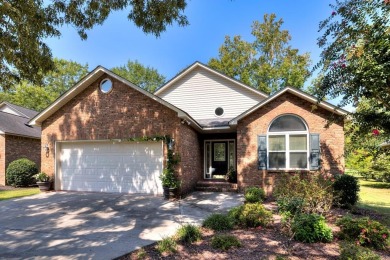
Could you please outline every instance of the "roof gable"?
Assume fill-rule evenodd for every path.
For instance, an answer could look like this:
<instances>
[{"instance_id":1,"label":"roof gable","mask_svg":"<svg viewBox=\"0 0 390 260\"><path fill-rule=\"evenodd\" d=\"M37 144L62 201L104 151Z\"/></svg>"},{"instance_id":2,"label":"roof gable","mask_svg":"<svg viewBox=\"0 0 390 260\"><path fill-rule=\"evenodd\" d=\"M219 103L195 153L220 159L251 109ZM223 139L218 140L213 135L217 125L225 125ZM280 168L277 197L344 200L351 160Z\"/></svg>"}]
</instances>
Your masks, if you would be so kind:
<instances>
[{"instance_id":1,"label":"roof gable","mask_svg":"<svg viewBox=\"0 0 390 260\"><path fill-rule=\"evenodd\" d=\"M29 118L33 117L38 114L38 112L34 110L28 109L27 108L16 105L13 104L5 101L4 100L1 104L0 102L0 112L3 112L19 116L27 118Z\"/></svg>"},{"instance_id":2,"label":"roof gable","mask_svg":"<svg viewBox=\"0 0 390 260\"><path fill-rule=\"evenodd\" d=\"M267 94L254 88L247 85L235 79L221 73L198 61L197 61L191 65L178 74L177 75L155 91L154 94L158 96L165 91L171 87L175 82L179 80L186 75L197 68L200 68L225 79L236 85L253 92L260 96L267 99L268 95Z\"/></svg>"},{"instance_id":3,"label":"roof gable","mask_svg":"<svg viewBox=\"0 0 390 260\"><path fill-rule=\"evenodd\" d=\"M265 99L267 95L251 87L247 86L216 71L202 64L197 62L185 70L157 91L156 95L184 111L203 125L204 122L229 121L248 109ZM222 114L216 114L217 107L220 112L222 108Z\"/></svg>"},{"instance_id":4,"label":"roof gable","mask_svg":"<svg viewBox=\"0 0 390 260\"><path fill-rule=\"evenodd\" d=\"M64 105L72 99L79 94L99 78L103 75L106 74L115 79L140 92L154 100L162 104L178 113L178 117L187 119L194 124L192 125L199 129L201 128L196 121L191 118L188 114L164 100L148 92L116 74L105 68L101 66L98 66L67 91L45 109L33 118L28 122L31 125L41 125L42 122L52 115Z\"/></svg>"},{"instance_id":5,"label":"roof gable","mask_svg":"<svg viewBox=\"0 0 390 260\"><path fill-rule=\"evenodd\" d=\"M306 93L298 89L291 87L285 87L284 89L280 90L273 95L269 97L253 107L249 109L235 118L230 121L228 125L235 125L239 122L238 121L247 116L258 109L264 106L270 102L276 99L283 94L287 92L299 97L305 100L336 114L344 116L348 114L349 112L343 109L324 101L318 102L317 98Z\"/></svg>"}]
</instances>

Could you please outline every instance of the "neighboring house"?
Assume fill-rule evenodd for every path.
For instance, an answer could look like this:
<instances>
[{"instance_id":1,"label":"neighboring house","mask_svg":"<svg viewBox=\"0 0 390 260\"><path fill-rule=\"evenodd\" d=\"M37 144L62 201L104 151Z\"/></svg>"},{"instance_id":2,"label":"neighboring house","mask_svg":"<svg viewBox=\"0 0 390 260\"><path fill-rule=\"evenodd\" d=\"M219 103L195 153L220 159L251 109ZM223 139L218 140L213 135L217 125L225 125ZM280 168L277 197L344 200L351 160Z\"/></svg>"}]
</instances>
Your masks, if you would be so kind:
<instances>
[{"instance_id":1,"label":"neighboring house","mask_svg":"<svg viewBox=\"0 0 390 260\"><path fill-rule=\"evenodd\" d=\"M386 140L386 141L380 144L379 146L384 149L390 149L390 140Z\"/></svg>"},{"instance_id":2,"label":"neighboring house","mask_svg":"<svg viewBox=\"0 0 390 260\"><path fill-rule=\"evenodd\" d=\"M192 190L198 182L223 177L231 167L238 170L238 189L251 185L260 185L269 188L281 172L318 170L339 172L344 170L344 142L343 119L347 112L325 102L318 103L315 98L297 89L288 87L270 96L218 72L197 61L152 94L138 87L110 71L99 66L43 111L31 120L30 124L42 127L42 146L49 148L42 152L42 170L55 177L55 189L60 190L142 193L161 194L162 190L159 178L167 159L167 146L160 139L145 141L139 139L166 136L174 139L173 152L181 157L176 172L182 182L181 192L186 193Z\"/></svg>"},{"instance_id":3,"label":"neighboring house","mask_svg":"<svg viewBox=\"0 0 390 260\"><path fill-rule=\"evenodd\" d=\"M6 170L9 164L16 159L27 158L35 162L39 169L41 161L41 150L40 146L41 130L39 126L32 127L27 124L30 119L38 114L38 112L6 102L2 102L0 105L0 185L6 185Z\"/></svg>"}]
</instances>

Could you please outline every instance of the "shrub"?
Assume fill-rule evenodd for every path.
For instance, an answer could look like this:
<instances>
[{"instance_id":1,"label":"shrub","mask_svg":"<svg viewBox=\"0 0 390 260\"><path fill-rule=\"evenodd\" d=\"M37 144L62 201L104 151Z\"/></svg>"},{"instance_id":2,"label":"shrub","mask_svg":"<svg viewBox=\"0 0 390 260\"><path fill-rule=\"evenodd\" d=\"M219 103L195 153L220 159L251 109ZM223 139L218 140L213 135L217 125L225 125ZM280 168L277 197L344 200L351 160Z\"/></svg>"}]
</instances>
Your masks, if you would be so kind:
<instances>
[{"instance_id":1,"label":"shrub","mask_svg":"<svg viewBox=\"0 0 390 260\"><path fill-rule=\"evenodd\" d=\"M366 248L361 247L353 243L345 243L345 242L340 245L341 250L339 259L342 260L380 260L381 258L376 254L370 250Z\"/></svg>"},{"instance_id":2,"label":"shrub","mask_svg":"<svg viewBox=\"0 0 390 260\"><path fill-rule=\"evenodd\" d=\"M325 217L315 214L299 214L301 215L296 215L292 223L291 229L294 234L294 237L296 240L308 243L321 242L329 242L333 240L332 230L328 226L325 221Z\"/></svg>"},{"instance_id":3,"label":"shrub","mask_svg":"<svg viewBox=\"0 0 390 260\"><path fill-rule=\"evenodd\" d=\"M229 211L229 216L233 218L237 224L246 227L251 227L266 226L272 222L272 212L265 209L263 205L259 203L248 203L238 207L234 208Z\"/></svg>"},{"instance_id":4,"label":"shrub","mask_svg":"<svg viewBox=\"0 0 390 260\"><path fill-rule=\"evenodd\" d=\"M304 204L304 200L303 198L295 197L286 197L284 198L279 198L277 201L278 208L279 212L284 213L289 213L290 215L294 215L302 212L303 204Z\"/></svg>"},{"instance_id":5,"label":"shrub","mask_svg":"<svg viewBox=\"0 0 390 260\"><path fill-rule=\"evenodd\" d=\"M144 248L142 248L138 250L136 255L138 260L145 259L147 257L147 253Z\"/></svg>"},{"instance_id":6,"label":"shrub","mask_svg":"<svg viewBox=\"0 0 390 260\"><path fill-rule=\"evenodd\" d=\"M241 245L240 241L235 237L231 235L226 235L222 234L220 235L215 235L211 240L211 246L214 248L218 249L227 250L231 248L232 247L240 247Z\"/></svg>"},{"instance_id":7,"label":"shrub","mask_svg":"<svg viewBox=\"0 0 390 260\"><path fill-rule=\"evenodd\" d=\"M261 202L266 198L265 193L263 189L256 187L250 187L245 190L245 198L246 202L251 203Z\"/></svg>"},{"instance_id":8,"label":"shrub","mask_svg":"<svg viewBox=\"0 0 390 260\"><path fill-rule=\"evenodd\" d=\"M375 157L372 164L371 168L373 175L373 176L376 180L386 182L390 182L390 155L388 154L382 153Z\"/></svg>"},{"instance_id":9,"label":"shrub","mask_svg":"<svg viewBox=\"0 0 390 260\"><path fill-rule=\"evenodd\" d=\"M27 186L34 183L34 181L33 177L38 171L36 164L32 161L26 158L22 158L14 161L10 163L6 171L6 176L8 185L17 186Z\"/></svg>"},{"instance_id":10,"label":"shrub","mask_svg":"<svg viewBox=\"0 0 390 260\"><path fill-rule=\"evenodd\" d=\"M238 225L239 223L239 218L242 211L242 207L244 206L236 206L238 207L234 207L230 209L228 213L228 217L232 220L235 225Z\"/></svg>"},{"instance_id":11,"label":"shrub","mask_svg":"<svg viewBox=\"0 0 390 260\"><path fill-rule=\"evenodd\" d=\"M355 205L358 200L358 196L359 188L358 180L354 176L348 175L343 174L338 176L333 184L335 203L340 206L343 207L347 207Z\"/></svg>"},{"instance_id":12,"label":"shrub","mask_svg":"<svg viewBox=\"0 0 390 260\"><path fill-rule=\"evenodd\" d=\"M203 226L210 229L217 231L227 230L231 230L233 228L234 224L234 222L231 217L228 216L224 214L214 213L216 214L212 214L205 219L203 223Z\"/></svg>"},{"instance_id":13,"label":"shrub","mask_svg":"<svg viewBox=\"0 0 390 260\"><path fill-rule=\"evenodd\" d=\"M187 224L178 229L178 230L176 234L176 238L180 241L182 242L189 243L195 242L202 239L202 235L200 230L197 226L189 224Z\"/></svg>"},{"instance_id":14,"label":"shrub","mask_svg":"<svg viewBox=\"0 0 390 260\"><path fill-rule=\"evenodd\" d=\"M168 253L173 253L177 251L177 245L175 240L171 237L166 237L157 243L157 250L161 253L167 252Z\"/></svg>"},{"instance_id":15,"label":"shrub","mask_svg":"<svg viewBox=\"0 0 390 260\"><path fill-rule=\"evenodd\" d=\"M331 180L319 173L310 173L306 174L302 173L300 174L296 174L292 176L289 174L284 174L278 181L275 186L274 195L278 201L279 199L296 200L302 200L302 206L301 211L308 214L313 213L321 214L328 211L331 207L333 202L333 189Z\"/></svg>"},{"instance_id":16,"label":"shrub","mask_svg":"<svg viewBox=\"0 0 390 260\"><path fill-rule=\"evenodd\" d=\"M376 221L374 221L366 217L364 218L358 218L354 219L349 216L345 216L338 220L336 224L340 227L339 237L342 239L351 240L362 246L367 246L379 249L383 249L386 248L389 242L389 237L390 233L387 227Z\"/></svg>"}]
</instances>

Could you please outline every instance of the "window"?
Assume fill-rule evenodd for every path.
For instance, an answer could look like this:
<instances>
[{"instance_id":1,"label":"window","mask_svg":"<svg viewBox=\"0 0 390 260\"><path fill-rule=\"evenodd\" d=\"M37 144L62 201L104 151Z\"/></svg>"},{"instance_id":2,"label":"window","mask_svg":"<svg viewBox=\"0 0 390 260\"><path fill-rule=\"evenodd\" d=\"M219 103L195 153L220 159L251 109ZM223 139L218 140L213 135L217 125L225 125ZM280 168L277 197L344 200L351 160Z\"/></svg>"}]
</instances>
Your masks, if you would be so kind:
<instances>
[{"instance_id":1,"label":"window","mask_svg":"<svg viewBox=\"0 0 390 260\"><path fill-rule=\"evenodd\" d=\"M291 115L286 115L276 118L270 125L268 133L268 156L267 154L268 162L268 169L308 169L309 157L308 152L309 148L308 139L308 133L306 125L299 117Z\"/></svg>"},{"instance_id":2,"label":"window","mask_svg":"<svg viewBox=\"0 0 390 260\"><path fill-rule=\"evenodd\" d=\"M111 80L109 79L103 79L100 84L100 88L103 93L107 93L111 91L113 85Z\"/></svg>"}]
</instances>

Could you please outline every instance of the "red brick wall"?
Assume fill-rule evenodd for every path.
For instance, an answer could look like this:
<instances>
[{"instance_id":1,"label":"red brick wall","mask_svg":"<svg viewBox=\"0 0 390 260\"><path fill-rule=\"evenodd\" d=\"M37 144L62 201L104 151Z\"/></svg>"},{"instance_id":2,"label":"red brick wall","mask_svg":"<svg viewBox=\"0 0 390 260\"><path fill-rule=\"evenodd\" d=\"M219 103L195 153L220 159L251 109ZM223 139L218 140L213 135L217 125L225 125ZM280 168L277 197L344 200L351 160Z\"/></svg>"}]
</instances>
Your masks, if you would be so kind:
<instances>
[{"instance_id":1,"label":"red brick wall","mask_svg":"<svg viewBox=\"0 0 390 260\"><path fill-rule=\"evenodd\" d=\"M54 149L55 141L66 140L94 140L123 139L131 137L137 137L159 135L168 135L172 137L176 140L175 150L181 152L185 151L184 146L193 144L194 132L189 128L186 133L179 135L179 130L182 131L183 127L178 117L176 112L119 81L112 78L113 88L110 92L105 94L100 91L99 82L108 76L103 76L66 104L42 123L42 145L48 144L50 149L48 153L42 150L42 171L54 176L55 164ZM184 178L183 181L184 193L190 188L193 182L190 177L187 184L188 174L183 169L192 168L192 162L188 161L187 154L182 154L182 161L178 167L178 174L183 174ZM187 137L191 139L181 144L181 137Z\"/></svg>"},{"instance_id":2,"label":"red brick wall","mask_svg":"<svg viewBox=\"0 0 390 260\"><path fill-rule=\"evenodd\" d=\"M5 177L6 168L5 165L5 137L4 135L0 135L0 185L4 185L6 184Z\"/></svg>"},{"instance_id":3,"label":"red brick wall","mask_svg":"<svg viewBox=\"0 0 390 260\"><path fill-rule=\"evenodd\" d=\"M260 185L271 191L274 180L278 173L258 170L257 155L257 135L266 134L271 121L282 114L294 114L299 116L307 123L310 133L320 133L322 167L326 171L339 171L344 170L344 137L343 122L341 117L336 116L337 121L326 128L327 118L333 114L325 109L313 106L313 104L289 93L285 93L273 101L267 104L238 122L237 131L237 154L238 176L238 184L241 189L250 185Z\"/></svg>"},{"instance_id":4,"label":"red brick wall","mask_svg":"<svg viewBox=\"0 0 390 260\"><path fill-rule=\"evenodd\" d=\"M23 158L27 158L33 161L37 164L38 169L40 169L41 159L41 144L40 139L36 139L24 137L9 135L5 135L5 137L1 135L0 142L0 157L1 155L0 162L0 184L5 186L5 175L6 169L11 162L18 159Z\"/></svg>"},{"instance_id":5,"label":"red brick wall","mask_svg":"<svg viewBox=\"0 0 390 260\"><path fill-rule=\"evenodd\" d=\"M183 194L190 192L195 186L198 180L203 179L203 171L202 156L201 147L197 132L189 126L185 125L181 125L179 134L180 136L180 148L181 166L181 179L183 180L182 189Z\"/></svg>"}]
</instances>

